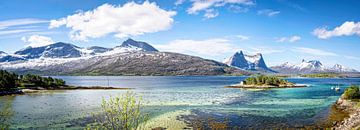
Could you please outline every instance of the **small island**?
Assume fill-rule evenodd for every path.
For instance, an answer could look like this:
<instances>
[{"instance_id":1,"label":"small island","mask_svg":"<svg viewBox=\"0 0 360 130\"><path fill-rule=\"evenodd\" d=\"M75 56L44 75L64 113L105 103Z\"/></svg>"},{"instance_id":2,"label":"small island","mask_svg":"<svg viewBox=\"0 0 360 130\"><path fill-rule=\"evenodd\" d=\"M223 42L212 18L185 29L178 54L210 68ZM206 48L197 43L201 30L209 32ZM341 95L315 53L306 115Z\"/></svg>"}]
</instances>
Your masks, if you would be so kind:
<instances>
[{"instance_id":1,"label":"small island","mask_svg":"<svg viewBox=\"0 0 360 130\"><path fill-rule=\"evenodd\" d=\"M293 83L281 78L274 76L258 75L256 76L252 76L247 78L243 81L239 82L241 83L239 84L228 86L224 86L227 88L248 88L259 89L278 88L289 88L302 87L306 87L306 85L301 85Z\"/></svg>"},{"instance_id":2,"label":"small island","mask_svg":"<svg viewBox=\"0 0 360 130\"><path fill-rule=\"evenodd\" d=\"M94 86L90 87L78 86L72 86L66 85L65 81L61 79L49 77L44 77L37 75L28 74L24 75L18 75L14 73L9 72L5 70L0 70L0 96L16 94L32 93L37 92L44 90L70 90L87 89L85 90L92 89L130 89L128 88L122 88L108 87Z\"/></svg>"}]
</instances>

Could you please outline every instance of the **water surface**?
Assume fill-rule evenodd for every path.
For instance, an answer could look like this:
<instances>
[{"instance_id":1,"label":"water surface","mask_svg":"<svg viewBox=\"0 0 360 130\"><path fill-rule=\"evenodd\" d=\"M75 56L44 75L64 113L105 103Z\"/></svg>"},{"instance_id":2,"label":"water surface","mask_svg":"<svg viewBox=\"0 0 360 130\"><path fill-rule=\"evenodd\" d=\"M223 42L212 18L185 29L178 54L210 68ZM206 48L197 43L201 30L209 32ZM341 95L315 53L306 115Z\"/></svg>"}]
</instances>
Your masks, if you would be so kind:
<instances>
[{"instance_id":1,"label":"water surface","mask_svg":"<svg viewBox=\"0 0 360 130\"><path fill-rule=\"evenodd\" d=\"M227 85L235 84L244 79L246 77L218 76L109 76L62 76L56 78L63 78L69 85L90 86L108 86L133 88L135 92L142 96L145 104L145 110L151 113L152 117L160 116L170 112L183 111L189 111L190 115L179 116L180 120L184 121L205 120L211 118L218 120L226 120L230 126L234 126L242 128L272 128L270 127L263 127L265 122L267 126L282 127L303 127L309 125L313 125L326 118L330 105L334 103L341 94L343 90L351 84L360 84L360 79L356 78L341 79L339 78L318 79L310 78L291 78L287 80L301 84L308 84L310 87L302 88L292 88L263 90L259 91L255 90L248 90L229 88L223 88ZM67 91L58 91L50 93L41 93L25 95L10 96L0 97L0 108L11 107L12 115L0 118L5 118L11 128L56 128L79 129L86 124L82 117L86 117L89 113L99 111L101 99L122 94L125 90L71 90ZM330 90L330 87L340 85L341 91L337 92Z\"/></svg>"}]
</instances>

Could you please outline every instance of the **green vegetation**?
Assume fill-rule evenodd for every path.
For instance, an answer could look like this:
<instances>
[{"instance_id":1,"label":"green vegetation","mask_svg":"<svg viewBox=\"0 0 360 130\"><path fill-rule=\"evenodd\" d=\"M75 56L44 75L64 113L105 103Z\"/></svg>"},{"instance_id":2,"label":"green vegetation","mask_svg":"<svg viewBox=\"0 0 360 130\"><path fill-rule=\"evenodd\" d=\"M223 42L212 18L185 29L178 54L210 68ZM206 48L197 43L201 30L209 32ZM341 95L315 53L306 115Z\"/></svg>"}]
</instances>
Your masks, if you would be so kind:
<instances>
[{"instance_id":1,"label":"green vegetation","mask_svg":"<svg viewBox=\"0 0 360 130\"><path fill-rule=\"evenodd\" d=\"M360 98L360 87L356 85L353 85L351 86L345 90L344 94L344 98L346 99L355 100L359 100Z\"/></svg>"},{"instance_id":2,"label":"green vegetation","mask_svg":"<svg viewBox=\"0 0 360 130\"><path fill-rule=\"evenodd\" d=\"M335 73L318 73L316 74L305 74L300 76L302 77L317 78L335 78L339 77L339 74Z\"/></svg>"},{"instance_id":3,"label":"green vegetation","mask_svg":"<svg viewBox=\"0 0 360 130\"><path fill-rule=\"evenodd\" d=\"M142 108L141 98L137 98L135 94L132 92L127 92L126 94L120 97L112 97L107 101L103 99L101 107L103 113L99 113L97 117L94 114L95 123L93 124L89 124L86 129L90 130L91 129L122 130L132 130L141 129L141 124L145 124L148 119L148 115L146 114L141 113L141 106Z\"/></svg>"},{"instance_id":4,"label":"green vegetation","mask_svg":"<svg viewBox=\"0 0 360 130\"><path fill-rule=\"evenodd\" d=\"M4 101L0 102L1 106L0 104L0 130L9 130L10 128L11 122L11 118L14 114L14 112L12 106L13 101L15 97L11 96L7 97L6 97Z\"/></svg>"},{"instance_id":5,"label":"green vegetation","mask_svg":"<svg viewBox=\"0 0 360 130\"><path fill-rule=\"evenodd\" d=\"M9 72L4 70L0 70L0 91L15 90L13 89L24 88L42 87L45 88L53 88L61 86L65 86L65 81L61 79L58 79L50 77L40 77L42 76L28 74L24 75L18 75L14 73Z\"/></svg>"},{"instance_id":6,"label":"green vegetation","mask_svg":"<svg viewBox=\"0 0 360 130\"><path fill-rule=\"evenodd\" d=\"M266 85L277 86L281 86L294 85L294 83L289 82L286 80L279 78L275 76L267 76L263 75L259 75L257 76L253 76L246 78L244 82L242 83L245 85Z\"/></svg>"}]
</instances>

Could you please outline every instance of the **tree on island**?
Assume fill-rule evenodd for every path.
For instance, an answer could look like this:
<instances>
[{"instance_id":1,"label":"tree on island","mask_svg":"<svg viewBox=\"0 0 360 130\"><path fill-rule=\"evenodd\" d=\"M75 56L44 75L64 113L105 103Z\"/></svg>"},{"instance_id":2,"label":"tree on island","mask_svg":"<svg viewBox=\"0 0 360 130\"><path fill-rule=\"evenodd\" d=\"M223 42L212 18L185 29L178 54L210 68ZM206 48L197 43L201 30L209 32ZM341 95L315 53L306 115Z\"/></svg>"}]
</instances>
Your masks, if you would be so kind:
<instances>
[{"instance_id":1,"label":"tree on island","mask_svg":"<svg viewBox=\"0 0 360 130\"><path fill-rule=\"evenodd\" d=\"M290 85L294 85L294 83L292 83L286 80L279 78L275 76L267 76L263 75L260 75L256 76L252 76L245 79L243 83L245 85L268 85L275 86Z\"/></svg>"}]
</instances>

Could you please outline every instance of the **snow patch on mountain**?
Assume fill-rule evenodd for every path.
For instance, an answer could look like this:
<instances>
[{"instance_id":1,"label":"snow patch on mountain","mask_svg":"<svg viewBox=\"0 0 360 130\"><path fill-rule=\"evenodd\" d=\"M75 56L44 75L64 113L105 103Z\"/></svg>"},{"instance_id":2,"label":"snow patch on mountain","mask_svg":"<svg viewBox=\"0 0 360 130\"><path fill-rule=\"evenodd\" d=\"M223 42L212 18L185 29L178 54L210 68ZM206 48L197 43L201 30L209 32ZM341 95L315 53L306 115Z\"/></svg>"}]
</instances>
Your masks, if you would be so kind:
<instances>
[{"instance_id":1,"label":"snow patch on mountain","mask_svg":"<svg viewBox=\"0 0 360 130\"><path fill-rule=\"evenodd\" d=\"M235 67L246 70L257 70L270 72L274 72L274 71L268 68L265 62L261 53L259 53L255 55L244 55L242 51L238 52L235 53L235 54L228 58L223 61L223 63L227 64L227 65Z\"/></svg>"},{"instance_id":2,"label":"snow patch on mountain","mask_svg":"<svg viewBox=\"0 0 360 130\"><path fill-rule=\"evenodd\" d=\"M62 64L79 60L86 60L92 58L96 58L100 56L108 56L117 54L122 53L132 53L141 51L143 52L152 51L156 52L157 50L150 45L144 42L141 42L129 39L125 41L120 45L113 48L107 48L95 46L87 48L78 47L72 44L60 42L45 46L32 48L33 47L28 47L18 51L13 54L8 54L4 52L0 52L0 68L5 69L16 69L25 68L29 69L39 67L43 67Z\"/></svg>"},{"instance_id":3,"label":"snow patch on mountain","mask_svg":"<svg viewBox=\"0 0 360 130\"><path fill-rule=\"evenodd\" d=\"M276 66L270 67L273 69L279 72L284 73L311 73L330 72L338 72L345 73L358 72L357 70L348 68L343 66L339 64L337 64L332 67L328 67L323 65L320 61L316 60L305 61L304 58L300 64L292 64L288 62L285 62L285 63L278 66Z\"/></svg>"}]
</instances>

